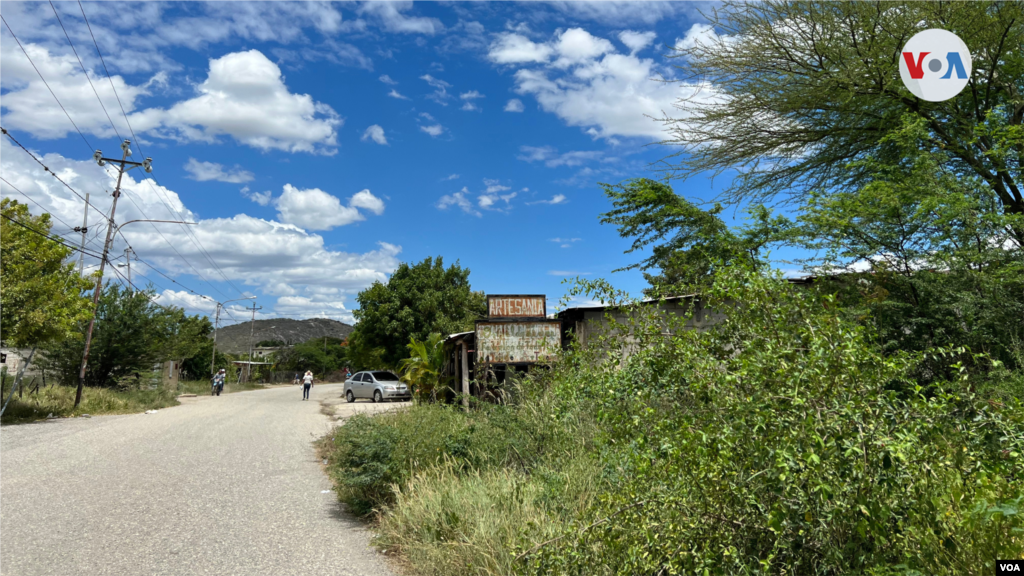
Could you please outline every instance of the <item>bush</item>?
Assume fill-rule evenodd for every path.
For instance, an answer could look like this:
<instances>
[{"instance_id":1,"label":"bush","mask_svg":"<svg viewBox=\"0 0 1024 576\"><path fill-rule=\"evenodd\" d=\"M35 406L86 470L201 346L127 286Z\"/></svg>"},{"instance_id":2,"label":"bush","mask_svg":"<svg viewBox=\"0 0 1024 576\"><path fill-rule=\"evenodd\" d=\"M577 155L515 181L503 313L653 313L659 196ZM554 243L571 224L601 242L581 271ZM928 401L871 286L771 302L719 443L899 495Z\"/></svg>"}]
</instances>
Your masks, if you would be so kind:
<instances>
[{"instance_id":1,"label":"bush","mask_svg":"<svg viewBox=\"0 0 1024 576\"><path fill-rule=\"evenodd\" d=\"M616 470L619 478L596 506L530 560L529 572L559 574L834 574L859 573L988 574L994 558L1019 557L1024 550L1024 523L1018 513L1024 481L1018 467L1024 448L1024 425L1019 398L1003 404L984 401L970 392L970 381L955 381L924 389L908 379L925 354L882 356L864 329L835 315L835 300L796 289L776 279L733 270L718 277L707 301L730 315L726 322L706 332L678 331L673 337L643 324L632 327L638 351L619 374L597 373L588 389L598 400L601 419L609 434L605 463Z\"/></svg>"}]
</instances>

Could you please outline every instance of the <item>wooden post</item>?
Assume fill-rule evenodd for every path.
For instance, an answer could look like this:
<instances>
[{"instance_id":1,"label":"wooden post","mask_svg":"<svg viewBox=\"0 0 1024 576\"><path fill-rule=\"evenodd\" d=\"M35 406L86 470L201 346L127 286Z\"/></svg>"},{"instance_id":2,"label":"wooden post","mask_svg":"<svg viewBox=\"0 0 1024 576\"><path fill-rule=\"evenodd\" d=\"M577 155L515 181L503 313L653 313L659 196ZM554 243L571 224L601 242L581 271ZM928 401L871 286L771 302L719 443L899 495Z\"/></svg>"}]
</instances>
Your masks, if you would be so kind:
<instances>
[{"instance_id":1,"label":"wooden post","mask_svg":"<svg viewBox=\"0 0 1024 576\"><path fill-rule=\"evenodd\" d=\"M468 412L469 408L469 380L468 357L468 346L464 340L461 344L461 372L462 402L464 411Z\"/></svg>"}]
</instances>

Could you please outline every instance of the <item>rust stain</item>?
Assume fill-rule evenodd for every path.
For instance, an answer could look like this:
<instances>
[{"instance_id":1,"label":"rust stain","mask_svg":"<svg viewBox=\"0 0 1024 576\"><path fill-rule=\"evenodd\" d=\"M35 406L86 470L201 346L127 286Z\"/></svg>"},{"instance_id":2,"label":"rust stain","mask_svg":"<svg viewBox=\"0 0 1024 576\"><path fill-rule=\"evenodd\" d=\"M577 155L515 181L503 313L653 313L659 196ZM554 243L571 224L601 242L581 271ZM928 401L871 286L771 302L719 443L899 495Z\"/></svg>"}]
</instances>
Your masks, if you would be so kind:
<instances>
[{"instance_id":1,"label":"rust stain","mask_svg":"<svg viewBox=\"0 0 1024 576\"><path fill-rule=\"evenodd\" d=\"M561 321L546 321L544 322L479 322L476 326L476 344L478 361L485 363L532 363L554 361L560 348L561 340Z\"/></svg>"}]
</instances>

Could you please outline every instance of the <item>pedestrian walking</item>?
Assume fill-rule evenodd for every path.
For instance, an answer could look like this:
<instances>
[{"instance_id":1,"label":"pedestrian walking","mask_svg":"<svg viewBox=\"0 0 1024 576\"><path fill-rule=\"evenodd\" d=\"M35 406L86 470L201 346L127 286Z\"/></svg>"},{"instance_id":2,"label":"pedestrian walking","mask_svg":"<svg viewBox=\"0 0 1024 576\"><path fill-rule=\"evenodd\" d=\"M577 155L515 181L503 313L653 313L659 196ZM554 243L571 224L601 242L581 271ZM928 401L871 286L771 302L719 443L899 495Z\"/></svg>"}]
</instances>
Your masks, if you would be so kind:
<instances>
[{"instance_id":1,"label":"pedestrian walking","mask_svg":"<svg viewBox=\"0 0 1024 576\"><path fill-rule=\"evenodd\" d=\"M212 389L211 394L215 396L219 396L223 390L226 378L226 369L220 369L213 379Z\"/></svg>"},{"instance_id":2,"label":"pedestrian walking","mask_svg":"<svg viewBox=\"0 0 1024 576\"><path fill-rule=\"evenodd\" d=\"M303 400L308 400L310 391L313 385L314 378L312 372L307 370L303 377Z\"/></svg>"}]
</instances>

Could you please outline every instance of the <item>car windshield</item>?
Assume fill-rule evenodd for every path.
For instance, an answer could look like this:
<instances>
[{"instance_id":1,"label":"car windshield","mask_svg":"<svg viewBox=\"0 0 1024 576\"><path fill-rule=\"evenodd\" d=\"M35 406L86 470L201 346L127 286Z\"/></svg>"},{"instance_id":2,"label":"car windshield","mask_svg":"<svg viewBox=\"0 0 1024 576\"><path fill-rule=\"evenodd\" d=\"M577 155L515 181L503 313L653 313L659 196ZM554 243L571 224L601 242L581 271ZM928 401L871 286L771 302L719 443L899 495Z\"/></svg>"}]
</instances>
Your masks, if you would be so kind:
<instances>
[{"instance_id":1,"label":"car windshield","mask_svg":"<svg viewBox=\"0 0 1024 576\"><path fill-rule=\"evenodd\" d=\"M399 377L394 374L390 372L373 372L373 377L378 381L398 381Z\"/></svg>"}]
</instances>

